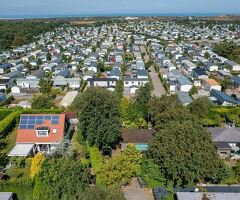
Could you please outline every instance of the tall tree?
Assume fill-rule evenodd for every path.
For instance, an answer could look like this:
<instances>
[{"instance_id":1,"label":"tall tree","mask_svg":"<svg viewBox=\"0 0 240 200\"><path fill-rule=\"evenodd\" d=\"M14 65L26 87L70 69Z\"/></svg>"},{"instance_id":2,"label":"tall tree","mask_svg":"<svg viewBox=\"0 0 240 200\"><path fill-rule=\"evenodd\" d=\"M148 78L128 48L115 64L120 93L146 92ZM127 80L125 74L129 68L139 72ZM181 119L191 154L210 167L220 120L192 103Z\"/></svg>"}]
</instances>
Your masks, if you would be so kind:
<instances>
[{"instance_id":1,"label":"tall tree","mask_svg":"<svg viewBox=\"0 0 240 200\"><path fill-rule=\"evenodd\" d=\"M148 106L151 96L151 88L150 84L146 84L145 86L141 86L137 91L136 95L136 99L135 101L139 109L142 113L145 119L147 119L148 115Z\"/></svg>"},{"instance_id":2,"label":"tall tree","mask_svg":"<svg viewBox=\"0 0 240 200\"><path fill-rule=\"evenodd\" d=\"M91 145L95 145L99 147L108 146L112 147L119 142L121 134L120 111L119 105L119 101L115 94L105 89L96 87L91 87L93 88L89 88L81 95L79 100L75 101L76 108L79 112L79 127L84 136L89 142Z\"/></svg>"},{"instance_id":3,"label":"tall tree","mask_svg":"<svg viewBox=\"0 0 240 200\"><path fill-rule=\"evenodd\" d=\"M220 160L217 154L216 149L213 143L210 135L207 131L199 122L190 119L188 120L180 121L176 121L172 120L168 125L158 131L151 142L149 147L148 156L154 160L154 162L160 166L161 172L167 180L172 181L176 185L186 185L193 184L199 182L208 181L220 181L222 177L218 177L219 172L223 168L223 164ZM213 177L217 177L217 180Z\"/></svg>"},{"instance_id":4,"label":"tall tree","mask_svg":"<svg viewBox=\"0 0 240 200\"><path fill-rule=\"evenodd\" d=\"M52 86L53 86L53 81L49 79L41 79L39 82L40 91L42 94L46 94L50 95Z\"/></svg>"},{"instance_id":5,"label":"tall tree","mask_svg":"<svg viewBox=\"0 0 240 200\"><path fill-rule=\"evenodd\" d=\"M77 199L78 196L88 184L87 169L78 161L72 158L68 158L64 157L65 158L51 159L46 159L42 164L42 169L38 175L37 175L35 184L34 189L34 200L40 200L45 199L52 200L61 199L65 200L67 199L72 200Z\"/></svg>"}]
</instances>

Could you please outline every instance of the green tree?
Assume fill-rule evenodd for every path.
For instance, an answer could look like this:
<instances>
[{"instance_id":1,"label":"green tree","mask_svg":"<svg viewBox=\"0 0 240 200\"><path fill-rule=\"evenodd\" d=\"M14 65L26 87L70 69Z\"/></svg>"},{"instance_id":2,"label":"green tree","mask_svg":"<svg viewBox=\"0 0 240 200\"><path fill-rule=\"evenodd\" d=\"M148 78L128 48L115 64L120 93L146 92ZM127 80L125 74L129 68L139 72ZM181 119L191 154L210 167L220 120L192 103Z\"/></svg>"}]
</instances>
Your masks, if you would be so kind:
<instances>
[{"instance_id":1,"label":"green tree","mask_svg":"<svg viewBox=\"0 0 240 200\"><path fill-rule=\"evenodd\" d=\"M151 87L149 83L142 86L137 90L136 95L135 101L137 106L138 106L139 109L142 113L145 119L149 118L148 117L148 106L151 96Z\"/></svg>"},{"instance_id":2,"label":"green tree","mask_svg":"<svg viewBox=\"0 0 240 200\"><path fill-rule=\"evenodd\" d=\"M176 95L166 96L168 95L163 95L161 98L157 97L152 97L149 102L149 113L151 117L151 120L153 124L154 125L157 119L157 115L158 115L164 112L169 109L176 108L180 106L180 104Z\"/></svg>"},{"instance_id":3,"label":"green tree","mask_svg":"<svg viewBox=\"0 0 240 200\"><path fill-rule=\"evenodd\" d=\"M87 89L80 97L79 99L75 101L76 109L79 113L79 127L85 139L87 139L91 145L95 145L99 147L108 146L114 147L114 145L118 143L121 135L120 110L119 105L119 101L115 94L103 88L96 87L92 87Z\"/></svg>"},{"instance_id":4,"label":"green tree","mask_svg":"<svg viewBox=\"0 0 240 200\"><path fill-rule=\"evenodd\" d=\"M136 149L135 145L128 145L122 153L122 154L113 158L112 158L102 167L97 175L98 179L101 184L109 186L116 185L124 185L128 183L131 179L131 178L136 176L140 174L141 168L140 163L141 165L141 156L140 152Z\"/></svg>"},{"instance_id":5,"label":"green tree","mask_svg":"<svg viewBox=\"0 0 240 200\"><path fill-rule=\"evenodd\" d=\"M151 142L149 147L148 156L153 159L155 163L159 165L161 169L161 172L167 180L172 181L176 185L187 185L205 181L216 181L212 179L219 173L217 172L222 169L223 165L218 156L210 135L205 128L203 128L201 124L193 119L187 119L189 120L177 121L172 120L168 125L161 129L155 134L154 138ZM221 179L222 177L217 178Z\"/></svg>"},{"instance_id":6,"label":"green tree","mask_svg":"<svg viewBox=\"0 0 240 200\"><path fill-rule=\"evenodd\" d=\"M188 106L188 107L192 113L196 114L197 115L201 118L205 117L213 106L213 105L207 97L201 97L195 100L191 103Z\"/></svg>"},{"instance_id":7,"label":"green tree","mask_svg":"<svg viewBox=\"0 0 240 200\"><path fill-rule=\"evenodd\" d=\"M41 79L39 82L40 92L43 94L51 95L49 94L51 94L51 90L53 85L53 81L49 79Z\"/></svg>"},{"instance_id":8,"label":"green tree","mask_svg":"<svg viewBox=\"0 0 240 200\"><path fill-rule=\"evenodd\" d=\"M224 78L221 82L222 90L226 90L231 84L231 78L229 77Z\"/></svg>"},{"instance_id":9,"label":"green tree","mask_svg":"<svg viewBox=\"0 0 240 200\"><path fill-rule=\"evenodd\" d=\"M120 99L123 97L124 85L122 80L118 80L116 83L115 92L116 94L119 98Z\"/></svg>"},{"instance_id":10,"label":"green tree","mask_svg":"<svg viewBox=\"0 0 240 200\"><path fill-rule=\"evenodd\" d=\"M67 158L49 159L49 158L44 160L42 164L42 169L38 175L37 175L35 184L34 189L34 200L40 200L45 199L54 200L58 199L67 200L72 200L77 199L78 196L88 184L88 180L87 169L78 161L71 158Z\"/></svg>"},{"instance_id":11,"label":"green tree","mask_svg":"<svg viewBox=\"0 0 240 200\"><path fill-rule=\"evenodd\" d=\"M204 57L205 59L209 59L210 57L210 56L209 52L205 52Z\"/></svg>"},{"instance_id":12,"label":"green tree","mask_svg":"<svg viewBox=\"0 0 240 200\"><path fill-rule=\"evenodd\" d=\"M32 108L35 109L48 109L52 107L54 106L52 105L54 105L51 97L47 95L43 94L36 94L38 95L34 95L31 101L32 104Z\"/></svg>"}]
</instances>

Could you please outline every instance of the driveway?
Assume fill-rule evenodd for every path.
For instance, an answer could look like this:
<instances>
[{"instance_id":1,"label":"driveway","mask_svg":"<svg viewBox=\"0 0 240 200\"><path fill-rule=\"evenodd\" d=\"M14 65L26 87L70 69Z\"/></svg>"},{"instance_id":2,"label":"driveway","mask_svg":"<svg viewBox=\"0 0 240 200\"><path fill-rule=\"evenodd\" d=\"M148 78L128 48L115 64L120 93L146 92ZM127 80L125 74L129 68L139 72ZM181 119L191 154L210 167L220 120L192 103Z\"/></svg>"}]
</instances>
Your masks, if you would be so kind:
<instances>
[{"instance_id":1,"label":"driveway","mask_svg":"<svg viewBox=\"0 0 240 200\"><path fill-rule=\"evenodd\" d=\"M150 69L149 75L150 75L152 80L153 86L152 96L154 96L161 97L164 93L165 95L166 91L161 81L158 76L158 74L155 69L154 66L150 66L149 71ZM145 62L148 62L149 58L150 60L149 55L146 54L144 58ZM144 46L141 46L140 48L141 52L146 52L146 50Z\"/></svg>"},{"instance_id":2,"label":"driveway","mask_svg":"<svg viewBox=\"0 0 240 200\"><path fill-rule=\"evenodd\" d=\"M154 67L152 65L150 68L151 73L150 71L149 73L150 75L152 80L153 86L152 96L162 97L161 96L166 93L166 91L162 83L159 78L158 73L156 72Z\"/></svg>"},{"instance_id":3,"label":"driveway","mask_svg":"<svg viewBox=\"0 0 240 200\"><path fill-rule=\"evenodd\" d=\"M128 186L123 187L123 190L124 196L126 200L152 200L153 198L153 196L151 192L146 189L140 187L139 182L138 184L137 178L133 178L131 182Z\"/></svg>"}]
</instances>

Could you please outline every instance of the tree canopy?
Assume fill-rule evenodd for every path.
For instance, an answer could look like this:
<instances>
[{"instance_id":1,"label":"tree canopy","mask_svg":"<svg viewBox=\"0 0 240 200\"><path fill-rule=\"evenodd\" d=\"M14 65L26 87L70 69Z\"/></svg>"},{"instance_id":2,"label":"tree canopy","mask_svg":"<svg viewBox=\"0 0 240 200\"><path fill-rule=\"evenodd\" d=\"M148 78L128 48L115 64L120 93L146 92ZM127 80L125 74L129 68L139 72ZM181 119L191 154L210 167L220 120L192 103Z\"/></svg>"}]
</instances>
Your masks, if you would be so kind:
<instances>
[{"instance_id":1,"label":"tree canopy","mask_svg":"<svg viewBox=\"0 0 240 200\"><path fill-rule=\"evenodd\" d=\"M97 176L99 180L100 183L107 186L118 185L124 185L128 183L131 179L131 178L140 174L141 168L140 166L141 162L141 155L134 145L128 145L122 153L122 154L113 158L112 158L105 164L102 167L99 171Z\"/></svg>"},{"instance_id":2,"label":"tree canopy","mask_svg":"<svg viewBox=\"0 0 240 200\"><path fill-rule=\"evenodd\" d=\"M65 158L49 159L45 159L42 165L42 169L37 176L34 189L34 199L37 200L45 199L52 200L60 199L65 200L75 200L78 196L88 184L87 170L80 162L69 157L68 158L64 157Z\"/></svg>"},{"instance_id":3,"label":"tree canopy","mask_svg":"<svg viewBox=\"0 0 240 200\"><path fill-rule=\"evenodd\" d=\"M99 147L108 146L114 147L118 143L121 136L120 110L119 105L119 101L115 94L105 89L96 87L97 88L88 88L80 97L77 101L75 101L76 108L79 112L79 127L83 135L88 141L91 145L95 145Z\"/></svg>"},{"instance_id":4,"label":"tree canopy","mask_svg":"<svg viewBox=\"0 0 240 200\"><path fill-rule=\"evenodd\" d=\"M154 162L160 166L161 171L166 179L173 182L176 185L187 185L195 183L201 181L208 181L213 179L221 168L222 164L218 156L210 135L207 131L199 122L189 120L173 121L159 130L155 135L153 140L151 141L148 153L149 157L154 159Z\"/></svg>"}]
</instances>

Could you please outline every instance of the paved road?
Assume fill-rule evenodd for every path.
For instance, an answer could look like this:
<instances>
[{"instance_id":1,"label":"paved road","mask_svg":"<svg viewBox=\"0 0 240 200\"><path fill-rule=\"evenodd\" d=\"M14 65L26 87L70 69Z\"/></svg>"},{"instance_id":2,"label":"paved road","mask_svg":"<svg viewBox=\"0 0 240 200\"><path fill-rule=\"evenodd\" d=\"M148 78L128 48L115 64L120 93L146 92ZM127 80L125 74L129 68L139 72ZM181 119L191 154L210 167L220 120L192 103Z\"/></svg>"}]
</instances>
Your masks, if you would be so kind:
<instances>
[{"instance_id":1,"label":"paved road","mask_svg":"<svg viewBox=\"0 0 240 200\"><path fill-rule=\"evenodd\" d=\"M140 187L138 182L136 178L134 178L128 186L123 187L123 190L122 188L124 195L124 196L126 200L150 200L154 198L152 197L150 192L147 190Z\"/></svg>"},{"instance_id":2,"label":"paved road","mask_svg":"<svg viewBox=\"0 0 240 200\"><path fill-rule=\"evenodd\" d=\"M151 72L148 73L150 74L152 81L153 85L153 89L152 94L154 96L161 97L164 93L165 95L166 91L163 85L158 76L158 73L156 72L154 67L152 66L151 65L150 70Z\"/></svg>"},{"instance_id":3,"label":"paved road","mask_svg":"<svg viewBox=\"0 0 240 200\"><path fill-rule=\"evenodd\" d=\"M164 93L165 95L166 91L163 85L158 76L158 74L155 69L154 66L152 66L149 68L151 72L149 73L151 77L153 85L152 97L153 96L161 97ZM150 58L149 59L149 55L146 54L144 58L144 59L147 63L148 61ZM140 46L141 52L146 52L146 50L144 46Z\"/></svg>"}]
</instances>

